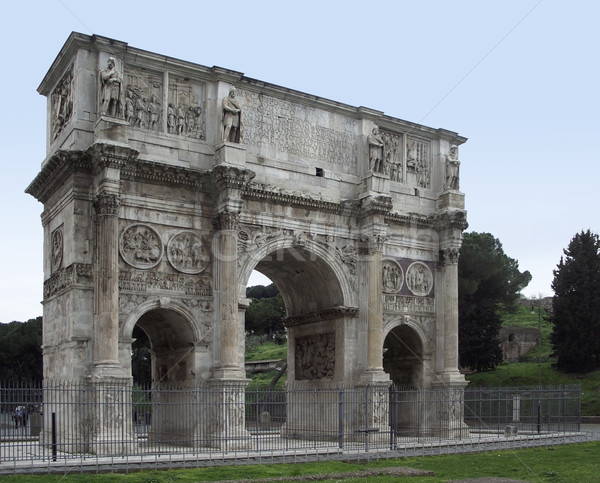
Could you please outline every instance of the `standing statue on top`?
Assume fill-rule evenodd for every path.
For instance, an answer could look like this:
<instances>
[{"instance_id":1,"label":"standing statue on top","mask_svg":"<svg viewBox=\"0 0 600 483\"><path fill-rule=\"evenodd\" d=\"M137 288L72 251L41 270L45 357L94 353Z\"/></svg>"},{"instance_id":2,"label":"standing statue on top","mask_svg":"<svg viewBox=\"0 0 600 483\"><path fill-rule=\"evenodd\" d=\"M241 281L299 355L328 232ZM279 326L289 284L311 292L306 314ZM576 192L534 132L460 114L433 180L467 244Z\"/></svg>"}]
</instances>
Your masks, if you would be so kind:
<instances>
[{"instance_id":1,"label":"standing statue on top","mask_svg":"<svg viewBox=\"0 0 600 483\"><path fill-rule=\"evenodd\" d=\"M381 173L385 173L383 155L384 142L379 130L376 125L372 130L372 131L367 137L369 148L369 169L374 172Z\"/></svg>"},{"instance_id":2,"label":"standing statue on top","mask_svg":"<svg viewBox=\"0 0 600 483\"><path fill-rule=\"evenodd\" d=\"M106 68L100 71L99 76L101 97L100 102L100 115L113 117L122 118L123 104L122 79L120 73L115 69L116 62L113 57L109 57Z\"/></svg>"},{"instance_id":3,"label":"standing statue on top","mask_svg":"<svg viewBox=\"0 0 600 483\"><path fill-rule=\"evenodd\" d=\"M445 156L445 160L446 176L444 187L445 190L459 190L459 171L460 163L458 159L458 148L455 144L450 147L450 152Z\"/></svg>"},{"instance_id":4,"label":"standing statue on top","mask_svg":"<svg viewBox=\"0 0 600 483\"><path fill-rule=\"evenodd\" d=\"M231 87L228 96L223 98L222 102L223 114L223 132L222 141L227 142L240 143L241 119L241 107L236 97L236 88Z\"/></svg>"}]
</instances>

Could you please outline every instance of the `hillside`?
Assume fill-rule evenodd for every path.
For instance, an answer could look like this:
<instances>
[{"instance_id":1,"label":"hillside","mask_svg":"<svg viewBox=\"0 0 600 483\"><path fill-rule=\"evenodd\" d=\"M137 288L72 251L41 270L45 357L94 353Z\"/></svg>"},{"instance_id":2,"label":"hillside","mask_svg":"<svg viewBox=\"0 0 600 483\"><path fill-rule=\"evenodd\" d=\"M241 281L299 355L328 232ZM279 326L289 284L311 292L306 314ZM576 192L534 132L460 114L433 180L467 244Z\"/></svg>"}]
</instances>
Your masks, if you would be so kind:
<instances>
[{"instance_id":1,"label":"hillside","mask_svg":"<svg viewBox=\"0 0 600 483\"><path fill-rule=\"evenodd\" d=\"M582 386L582 416L600 416L600 371L595 371L584 375L576 374L565 374L552 368L553 360L551 356L550 334L553 326L545 319L546 311L542 309L541 314L541 353L539 369L540 381L543 386L578 384ZM505 361L494 370L465 375L470 387L480 387L533 386L538 385L538 350L537 345L515 362ZM540 321L536 306L532 314L531 307L521 306L513 313L503 313L502 318L504 327L516 327L537 328Z\"/></svg>"}]
</instances>

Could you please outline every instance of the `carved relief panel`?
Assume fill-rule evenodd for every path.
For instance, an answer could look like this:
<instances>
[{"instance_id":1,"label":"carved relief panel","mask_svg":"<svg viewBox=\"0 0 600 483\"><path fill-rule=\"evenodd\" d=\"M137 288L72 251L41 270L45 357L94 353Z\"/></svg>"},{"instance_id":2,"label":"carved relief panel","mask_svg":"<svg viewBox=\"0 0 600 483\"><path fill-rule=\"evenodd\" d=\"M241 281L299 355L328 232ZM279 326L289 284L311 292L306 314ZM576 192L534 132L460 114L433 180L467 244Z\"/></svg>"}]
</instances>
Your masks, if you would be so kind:
<instances>
[{"instance_id":1,"label":"carved relief panel","mask_svg":"<svg viewBox=\"0 0 600 483\"><path fill-rule=\"evenodd\" d=\"M401 267L395 260L384 260L382 263L382 281L383 291L386 293L398 293L402 287L404 275Z\"/></svg>"},{"instance_id":2,"label":"carved relief panel","mask_svg":"<svg viewBox=\"0 0 600 483\"><path fill-rule=\"evenodd\" d=\"M210 260L210 256L205 244L200 236L192 232L186 231L175 234L169 241L167 248L167 256L172 267L181 272L189 274L196 274L205 270Z\"/></svg>"},{"instance_id":3,"label":"carved relief panel","mask_svg":"<svg viewBox=\"0 0 600 483\"><path fill-rule=\"evenodd\" d=\"M135 268L142 269L148 269L154 267L160 263L163 255L163 245L160 236L156 230L149 225L141 224L133 224L126 227L121 234L119 247L120 253L124 261Z\"/></svg>"},{"instance_id":4,"label":"carved relief panel","mask_svg":"<svg viewBox=\"0 0 600 483\"><path fill-rule=\"evenodd\" d=\"M431 149L430 142L410 137L407 137L406 148L406 164L407 172L415 175L418 187L425 188L430 188L431 182Z\"/></svg>"},{"instance_id":5,"label":"carved relief panel","mask_svg":"<svg viewBox=\"0 0 600 483\"><path fill-rule=\"evenodd\" d=\"M55 88L51 95L51 134L52 140L56 139L65 126L72 117L73 109L73 64L71 66Z\"/></svg>"},{"instance_id":6,"label":"carved relief panel","mask_svg":"<svg viewBox=\"0 0 600 483\"><path fill-rule=\"evenodd\" d=\"M332 378L335 373L335 333L318 334L295 338L295 370L296 380L306 380L319 379L327 377Z\"/></svg>"},{"instance_id":7,"label":"carved relief panel","mask_svg":"<svg viewBox=\"0 0 600 483\"><path fill-rule=\"evenodd\" d=\"M390 176L391 181L400 182L404 182L405 171L404 166L404 135L383 131L382 130L382 135L384 143L383 153L384 165L384 173Z\"/></svg>"},{"instance_id":8,"label":"carved relief panel","mask_svg":"<svg viewBox=\"0 0 600 483\"><path fill-rule=\"evenodd\" d=\"M124 116L126 121L133 127L158 131L162 131L162 114L164 107L162 104L163 94L162 76L160 75L144 71L128 70L125 75L125 83Z\"/></svg>"},{"instance_id":9,"label":"carved relief panel","mask_svg":"<svg viewBox=\"0 0 600 483\"><path fill-rule=\"evenodd\" d=\"M63 230L62 226L53 231L51 235L51 273L55 273L57 271L62 268L63 262L64 245L63 240Z\"/></svg>"},{"instance_id":10,"label":"carved relief panel","mask_svg":"<svg viewBox=\"0 0 600 483\"><path fill-rule=\"evenodd\" d=\"M170 78L169 82L167 116L167 133L172 134L182 135L201 139L205 139L205 88L204 84L193 84L188 80L176 78Z\"/></svg>"},{"instance_id":11,"label":"carved relief panel","mask_svg":"<svg viewBox=\"0 0 600 483\"><path fill-rule=\"evenodd\" d=\"M429 267L424 262L414 262L407 268L406 280L407 286L412 293L417 296L427 296L431 292L433 285L433 275Z\"/></svg>"}]
</instances>

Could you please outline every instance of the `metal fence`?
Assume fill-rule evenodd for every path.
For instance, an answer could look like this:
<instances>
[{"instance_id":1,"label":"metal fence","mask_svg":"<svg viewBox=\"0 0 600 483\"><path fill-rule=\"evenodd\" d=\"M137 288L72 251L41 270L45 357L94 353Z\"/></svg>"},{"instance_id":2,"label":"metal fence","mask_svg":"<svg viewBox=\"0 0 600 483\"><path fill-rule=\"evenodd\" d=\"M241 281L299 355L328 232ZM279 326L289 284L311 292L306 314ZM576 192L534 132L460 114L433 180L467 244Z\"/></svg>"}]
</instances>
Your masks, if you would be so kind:
<instances>
[{"instance_id":1,"label":"metal fence","mask_svg":"<svg viewBox=\"0 0 600 483\"><path fill-rule=\"evenodd\" d=\"M47 381L43 386L0 384L0 468L13 467L58 462L68 465L99 464L99 458L132 462L137 459L143 462L194 458L196 462L214 463L231 457L258 458L303 454L326 455L383 453L400 456L411 448L468 444L479 442L529 440L576 434L580 429L580 386L454 390L445 388L412 389L370 386L362 387L289 387L285 390L271 391L247 388L244 384L155 386L144 388L124 384L92 383L75 384Z\"/></svg>"}]
</instances>

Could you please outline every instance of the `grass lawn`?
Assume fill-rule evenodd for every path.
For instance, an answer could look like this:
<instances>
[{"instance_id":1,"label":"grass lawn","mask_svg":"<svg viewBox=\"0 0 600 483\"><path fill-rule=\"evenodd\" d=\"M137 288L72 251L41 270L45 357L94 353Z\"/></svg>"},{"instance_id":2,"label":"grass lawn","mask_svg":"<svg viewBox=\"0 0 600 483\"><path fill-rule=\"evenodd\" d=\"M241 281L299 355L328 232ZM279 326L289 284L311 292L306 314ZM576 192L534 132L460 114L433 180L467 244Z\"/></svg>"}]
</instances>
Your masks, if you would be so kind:
<instances>
[{"instance_id":1,"label":"grass lawn","mask_svg":"<svg viewBox=\"0 0 600 483\"><path fill-rule=\"evenodd\" d=\"M2 481L23 483L28 482L60 482L64 483L83 482L89 483L102 482L142 482L146 483L215 481L226 480L246 480L285 477L297 477L315 475L327 478L328 474L336 474L334 478L319 480L353 482L376 481L439 482L463 478L500 477L537 482L566 482L589 483L599 481L600 469L600 442L551 447L456 455L449 455L373 461L369 463L349 463L334 461L294 464L272 464L237 466L226 466L184 470L148 471L125 474L102 474L44 475L40 476L20 475L2 477ZM358 476L362 473L388 467L405 466L434 472L435 476L402 477L378 476ZM353 477L341 478L339 473L352 473Z\"/></svg>"}]
</instances>

